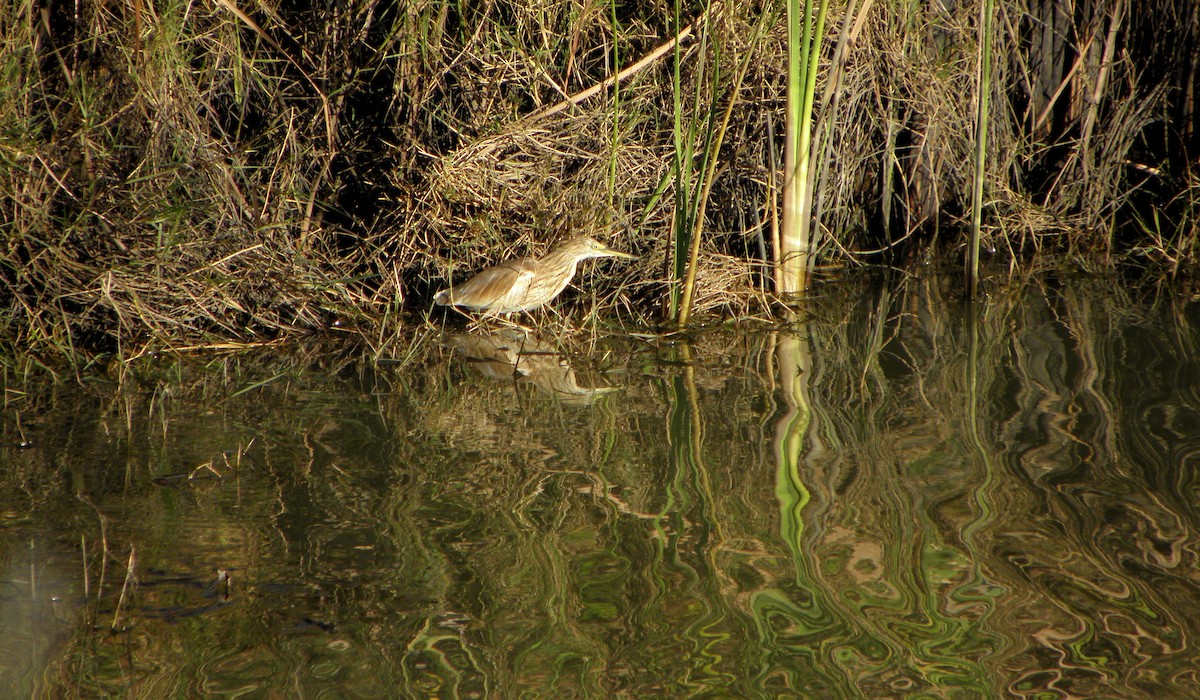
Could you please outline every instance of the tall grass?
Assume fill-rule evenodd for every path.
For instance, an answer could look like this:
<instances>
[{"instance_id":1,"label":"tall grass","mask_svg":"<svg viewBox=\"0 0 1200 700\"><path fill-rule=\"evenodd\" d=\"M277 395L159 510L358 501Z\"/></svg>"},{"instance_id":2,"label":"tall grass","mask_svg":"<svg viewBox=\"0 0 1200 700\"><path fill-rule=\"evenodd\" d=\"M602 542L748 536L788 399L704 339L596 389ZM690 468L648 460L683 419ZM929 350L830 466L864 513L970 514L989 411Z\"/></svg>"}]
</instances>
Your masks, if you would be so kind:
<instances>
[{"instance_id":1,"label":"tall grass","mask_svg":"<svg viewBox=\"0 0 1200 700\"><path fill-rule=\"evenodd\" d=\"M980 41L977 98L978 106L975 127L975 168L972 186L971 219L968 247L967 272L967 283L968 295L973 296L978 286L980 242L983 199L986 169L988 114L991 88L991 62L992 20L994 12L992 0L982 0L980 7L979 35Z\"/></svg>"},{"instance_id":2,"label":"tall grass","mask_svg":"<svg viewBox=\"0 0 1200 700\"><path fill-rule=\"evenodd\" d=\"M694 82L688 90L683 79L683 52L679 44L675 45L671 76L673 113L672 122L673 151L671 172L674 192L674 214L671 221L671 252L670 267L672 283L669 290L668 315L669 319L679 319L681 312L682 288L679 283L685 278L695 220L699 207L699 188L701 184L695 176L694 149L701 132L710 138L713 130L703 125L713 114L711 106L706 116L699 113L700 105L705 103L704 74L717 63L707 59L711 44L711 34L705 21L705 28L700 31ZM675 0L674 26L678 35L682 22L682 2ZM706 145L701 147L701 171L705 169L704 161L710 154ZM691 109L685 108L690 99Z\"/></svg>"},{"instance_id":3,"label":"tall grass","mask_svg":"<svg viewBox=\"0 0 1200 700\"><path fill-rule=\"evenodd\" d=\"M704 161L706 165L702 179L699 183L699 192L694 205L694 212L690 214L692 224L682 296L675 319L678 325L687 326L695 297L701 239L704 227L706 209L713 186L718 174L718 164L732 113L738 101L746 73L767 23L767 14L763 12L757 23L749 43L749 50L742 52L719 121L712 125L713 131L709 136Z\"/></svg>"},{"instance_id":4,"label":"tall grass","mask_svg":"<svg viewBox=\"0 0 1200 700\"><path fill-rule=\"evenodd\" d=\"M1157 0L1136 8L1124 0L1071 3L1025 1L995 5L994 54L986 129L963 89L978 62L981 3L793 2L786 27L772 5L499 0L485 5L367 0L334 6L166 2L159 4L4 5L0 15L0 357L31 356L46 364L128 358L173 345L248 342L350 326L372 338L394 337L405 321L401 310L421 308L445 280L581 233L613 235L645 261L582 278L605 309L639 319L665 300L671 319L753 307L764 264L778 262L778 292L803 290L814 265L926 259L973 242L968 212L981 212L983 186L995 255L1015 266L1052 251L1188 272L1198 204L1191 167L1200 151L1194 104L1197 46L1193 3ZM789 123L782 169L776 161L775 123ZM778 244L762 230L783 209Z\"/></svg>"}]
</instances>

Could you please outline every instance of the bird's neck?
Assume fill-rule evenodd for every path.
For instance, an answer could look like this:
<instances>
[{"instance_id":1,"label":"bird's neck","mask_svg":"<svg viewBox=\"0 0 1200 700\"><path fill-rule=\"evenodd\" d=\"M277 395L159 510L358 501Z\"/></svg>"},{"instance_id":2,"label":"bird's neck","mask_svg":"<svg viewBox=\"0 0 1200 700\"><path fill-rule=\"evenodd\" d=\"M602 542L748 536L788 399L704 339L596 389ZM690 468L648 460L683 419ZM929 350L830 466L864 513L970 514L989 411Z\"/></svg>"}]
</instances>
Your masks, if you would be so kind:
<instances>
[{"instance_id":1,"label":"bird's neck","mask_svg":"<svg viewBox=\"0 0 1200 700\"><path fill-rule=\"evenodd\" d=\"M560 277L557 281L557 289L555 295L562 292L569 284L577 272L577 268L581 258L567 251L563 251L558 255L552 253L543 261L548 269L561 270Z\"/></svg>"}]
</instances>

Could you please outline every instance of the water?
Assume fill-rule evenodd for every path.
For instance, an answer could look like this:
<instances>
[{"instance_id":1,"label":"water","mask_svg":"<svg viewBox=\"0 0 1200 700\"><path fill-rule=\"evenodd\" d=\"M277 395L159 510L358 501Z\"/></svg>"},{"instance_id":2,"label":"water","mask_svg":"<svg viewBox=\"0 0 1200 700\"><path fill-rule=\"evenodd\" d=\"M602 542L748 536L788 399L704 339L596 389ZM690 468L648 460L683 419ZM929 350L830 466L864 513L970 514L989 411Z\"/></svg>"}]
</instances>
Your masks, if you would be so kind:
<instances>
[{"instance_id":1,"label":"water","mask_svg":"<svg viewBox=\"0 0 1200 700\"><path fill-rule=\"evenodd\" d=\"M0 456L0 683L14 696L247 697L1179 697L1200 695L1200 571L1197 564L1200 350L1196 304L1167 295L1125 294L1116 280L1077 279L999 291L972 312L934 280L835 293L784 331L713 331L682 339L582 337L566 357L546 353L556 346L507 337L414 335L388 350L397 361L377 363L341 341L153 360L118 382L102 377L7 391Z\"/></svg>"}]
</instances>

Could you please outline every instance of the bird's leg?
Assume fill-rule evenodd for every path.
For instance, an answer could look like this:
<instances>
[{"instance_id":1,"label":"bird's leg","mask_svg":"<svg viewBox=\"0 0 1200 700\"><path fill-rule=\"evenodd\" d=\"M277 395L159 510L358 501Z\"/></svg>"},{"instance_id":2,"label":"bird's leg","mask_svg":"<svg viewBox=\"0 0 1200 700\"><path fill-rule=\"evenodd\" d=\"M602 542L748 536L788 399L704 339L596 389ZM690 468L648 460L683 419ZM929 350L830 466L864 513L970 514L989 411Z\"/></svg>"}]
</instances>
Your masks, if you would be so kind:
<instances>
[{"instance_id":1,"label":"bird's leg","mask_svg":"<svg viewBox=\"0 0 1200 700\"><path fill-rule=\"evenodd\" d=\"M467 328L467 333L473 333L480 332L487 333L487 325L488 325L486 317L476 318L468 315L468 317L471 321Z\"/></svg>"},{"instance_id":2,"label":"bird's leg","mask_svg":"<svg viewBox=\"0 0 1200 700\"><path fill-rule=\"evenodd\" d=\"M529 336L528 331L521 336L521 342L515 357L514 368L515 371L519 371L520 365L525 356L524 354L526 343Z\"/></svg>"},{"instance_id":3,"label":"bird's leg","mask_svg":"<svg viewBox=\"0 0 1200 700\"><path fill-rule=\"evenodd\" d=\"M533 329L520 324L514 321L506 314L503 316L492 316L495 320L501 324L521 331L526 335L533 333Z\"/></svg>"},{"instance_id":4,"label":"bird's leg","mask_svg":"<svg viewBox=\"0 0 1200 700\"><path fill-rule=\"evenodd\" d=\"M554 336L555 347L562 347L571 327L570 323L566 316L558 310L552 308L548 311L555 315L559 322L557 325Z\"/></svg>"}]
</instances>

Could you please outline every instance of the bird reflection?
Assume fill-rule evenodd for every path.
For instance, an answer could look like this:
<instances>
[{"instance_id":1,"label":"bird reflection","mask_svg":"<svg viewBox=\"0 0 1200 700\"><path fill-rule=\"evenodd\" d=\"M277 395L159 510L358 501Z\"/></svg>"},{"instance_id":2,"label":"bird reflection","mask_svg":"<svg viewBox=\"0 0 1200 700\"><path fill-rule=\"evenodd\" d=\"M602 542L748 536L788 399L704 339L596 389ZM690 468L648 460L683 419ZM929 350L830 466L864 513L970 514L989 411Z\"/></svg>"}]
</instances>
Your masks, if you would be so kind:
<instances>
[{"instance_id":1,"label":"bird reflection","mask_svg":"<svg viewBox=\"0 0 1200 700\"><path fill-rule=\"evenodd\" d=\"M442 336L442 345L462 355L468 368L483 377L533 384L566 404L587 405L597 397L615 391L614 387L583 387L579 385L575 372L564 356L556 352L554 348L535 336L516 329L504 329L494 332L447 333Z\"/></svg>"}]
</instances>

